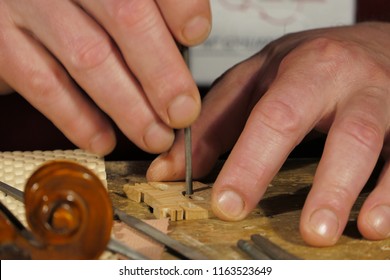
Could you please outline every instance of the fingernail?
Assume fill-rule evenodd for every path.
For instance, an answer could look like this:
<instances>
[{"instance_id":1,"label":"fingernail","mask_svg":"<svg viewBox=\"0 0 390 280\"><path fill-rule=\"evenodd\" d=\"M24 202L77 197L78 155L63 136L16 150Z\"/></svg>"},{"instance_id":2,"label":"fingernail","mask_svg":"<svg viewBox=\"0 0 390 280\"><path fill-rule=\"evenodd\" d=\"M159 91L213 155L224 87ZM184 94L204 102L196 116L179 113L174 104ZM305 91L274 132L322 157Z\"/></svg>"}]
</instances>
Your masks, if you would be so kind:
<instances>
[{"instance_id":1,"label":"fingernail","mask_svg":"<svg viewBox=\"0 0 390 280\"><path fill-rule=\"evenodd\" d=\"M245 204L242 198L236 192L228 190L229 191L224 191L220 193L217 199L217 206L218 210L226 216L226 217L234 219L236 218L240 218L244 209Z\"/></svg>"},{"instance_id":2,"label":"fingernail","mask_svg":"<svg viewBox=\"0 0 390 280\"><path fill-rule=\"evenodd\" d=\"M152 123L147 129L144 136L144 141L145 145L149 148L151 152L158 153L160 153L166 151L172 146L174 139L174 132L166 126L159 123Z\"/></svg>"},{"instance_id":3,"label":"fingernail","mask_svg":"<svg viewBox=\"0 0 390 280\"><path fill-rule=\"evenodd\" d=\"M329 240L333 240L337 237L337 233L339 228L339 223L338 218L334 212L328 209L319 209L312 213L312 214L309 221L310 225L310 226L314 232L325 239Z\"/></svg>"},{"instance_id":4,"label":"fingernail","mask_svg":"<svg viewBox=\"0 0 390 280\"><path fill-rule=\"evenodd\" d=\"M187 22L182 32L184 37L189 43L194 44L200 43L205 40L208 36L211 30L211 26L210 22L207 18L200 16L192 19Z\"/></svg>"},{"instance_id":5,"label":"fingernail","mask_svg":"<svg viewBox=\"0 0 390 280\"><path fill-rule=\"evenodd\" d=\"M96 134L91 141L89 147L89 151L98 155L102 156L106 155L112 151L115 147L116 142L115 138L115 134L111 131L107 131L109 132L104 132Z\"/></svg>"},{"instance_id":6,"label":"fingernail","mask_svg":"<svg viewBox=\"0 0 390 280\"><path fill-rule=\"evenodd\" d=\"M372 209L368 215L368 222L375 231L385 238L390 237L390 206L386 205L379 205Z\"/></svg>"},{"instance_id":7,"label":"fingernail","mask_svg":"<svg viewBox=\"0 0 390 280\"><path fill-rule=\"evenodd\" d=\"M185 95L180 95L175 98L171 103L168 109L168 114L171 126L175 128L183 128L190 125L196 118L198 116L200 108L199 104L191 96Z\"/></svg>"}]
</instances>

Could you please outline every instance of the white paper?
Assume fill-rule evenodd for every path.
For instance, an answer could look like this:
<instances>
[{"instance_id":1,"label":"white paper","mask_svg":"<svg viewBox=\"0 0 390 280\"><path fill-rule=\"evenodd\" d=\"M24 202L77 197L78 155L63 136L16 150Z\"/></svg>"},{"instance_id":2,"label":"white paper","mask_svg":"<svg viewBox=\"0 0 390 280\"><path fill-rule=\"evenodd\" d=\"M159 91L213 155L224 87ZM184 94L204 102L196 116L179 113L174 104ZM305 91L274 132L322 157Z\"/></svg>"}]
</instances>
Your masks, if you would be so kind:
<instances>
[{"instance_id":1,"label":"white paper","mask_svg":"<svg viewBox=\"0 0 390 280\"><path fill-rule=\"evenodd\" d=\"M328 26L342 25L354 23L355 17L355 0L210 0L212 8L213 20L213 28L209 38L204 44L191 48L191 69L195 79L199 85L207 86L230 67L256 53L271 41L285 34L303 30Z\"/></svg>"}]
</instances>

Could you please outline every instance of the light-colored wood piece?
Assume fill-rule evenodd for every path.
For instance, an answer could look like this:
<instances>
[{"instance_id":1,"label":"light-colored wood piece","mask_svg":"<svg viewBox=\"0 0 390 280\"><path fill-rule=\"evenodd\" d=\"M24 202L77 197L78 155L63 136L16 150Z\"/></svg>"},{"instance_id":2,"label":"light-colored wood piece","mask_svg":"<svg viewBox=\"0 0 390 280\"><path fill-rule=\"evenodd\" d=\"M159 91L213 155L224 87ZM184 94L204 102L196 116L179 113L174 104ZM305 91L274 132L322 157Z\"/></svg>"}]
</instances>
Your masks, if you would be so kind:
<instances>
[{"instance_id":1,"label":"light-colored wood piece","mask_svg":"<svg viewBox=\"0 0 390 280\"><path fill-rule=\"evenodd\" d=\"M187 220L206 219L212 216L209 198L197 195L197 191L208 187L208 186L199 182L194 182L193 184L194 194L190 196L185 196L185 183L181 182L151 182L147 183L124 184L123 188L124 192L129 199L136 202L143 202L152 208L156 218L170 218L172 221Z\"/></svg>"}]
</instances>

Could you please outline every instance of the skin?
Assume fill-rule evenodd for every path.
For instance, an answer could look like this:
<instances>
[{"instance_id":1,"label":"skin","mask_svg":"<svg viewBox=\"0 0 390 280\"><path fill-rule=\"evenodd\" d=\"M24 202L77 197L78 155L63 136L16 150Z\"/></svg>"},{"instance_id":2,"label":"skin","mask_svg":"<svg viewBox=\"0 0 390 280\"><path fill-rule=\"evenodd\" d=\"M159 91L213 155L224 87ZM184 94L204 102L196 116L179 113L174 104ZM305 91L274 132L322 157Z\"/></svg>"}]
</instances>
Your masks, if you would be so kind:
<instances>
[{"instance_id":1,"label":"skin","mask_svg":"<svg viewBox=\"0 0 390 280\"><path fill-rule=\"evenodd\" d=\"M390 185L389 150L390 98L390 25L385 23L365 23L352 26L318 29L287 35L271 43L257 54L229 70L217 80L203 101L203 108L200 116L193 126L193 176L200 178L209 172L221 154L232 149L230 154L214 185L212 195L212 206L216 215L224 220L232 221L244 219L259 202L271 181L295 146L313 131L327 134L326 144L309 194L302 210L300 225L301 236L309 244L315 246L331 246L337 242L346 225L351 208L359 193L365 185L379 158L383 158L385 164L376 186L365 201L358 218L358 228L366 239L378 240L390 237ZM159 156L151 165L147 174L148 180L176 180L184 178L184 136L179 133L171 150Z\"/></svg>"},{"instance_id":2,"label":"skin","mask_svg":"<svg viewBox=\"0 0 390 280\"><path fill-rule=\"evenodd\" d=\"M160 153L169 149L174 141L173 129L187 127L199 116L201 104L199 93L190 73L178 50L176 42L190 46L201 43L208 36L211 26L211 16L209 0L142 0L71 0L5 0L0 2L0 93L18 92L49 119L72 141L81 148L103 155L109 153L115 146L115 134L108 118L113 120L129 139L144 150L153 153Z\"/></svg>"}]
</instances>

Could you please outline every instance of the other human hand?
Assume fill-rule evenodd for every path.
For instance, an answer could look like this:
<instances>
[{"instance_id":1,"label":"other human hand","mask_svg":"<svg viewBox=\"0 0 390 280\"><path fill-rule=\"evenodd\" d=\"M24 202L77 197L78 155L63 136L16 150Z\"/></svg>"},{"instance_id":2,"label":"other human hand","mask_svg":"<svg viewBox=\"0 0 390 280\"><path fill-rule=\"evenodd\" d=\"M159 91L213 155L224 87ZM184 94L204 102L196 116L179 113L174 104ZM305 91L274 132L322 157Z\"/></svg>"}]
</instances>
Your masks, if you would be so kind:
<instances>
[{"instance_id":1,"label":"other human hand","mask_svg":"<svg viewBox=\"0 0 390 280\"><path fill-rule=\"evenodd\" d=\"M14 89L47 117L73 142L80 147L102 155L110 152L115 147L115 134L105 113L113 120L129 139L144 150L153 153L160 153L169 149L174 139L173 128L182 128L188 126L198 117L200 110L200 97L195 83L177 48L176 42L186 45L194 45L204 41L210 30L211 18L209 1L148 0L71 0L56 1L50 0L8 0L0 2L0 90L4 93Z\"/></svg>"},{"instance_id":2,"label":"other human hand","mask_svg":"<svg viewBox=\"0 0 390 280\"><path fill-rule=\"evenodd\" d=\"M219 78L204 99L201 115L193 126L193 172L195 177L201 177L209 172L221 154L233 148L213 187L212 204L215 214L225 220L241 220L258 204L269 184L293 149L313 129L327 134L326 144L314 178L313 184L301 214L300 229L303 239L309 244L316 246L330 246L337 242L347 223L349 214L357 197L369 178L378 160L382 156L386 162L376 186L364 203L358 216L358 228L364 237L374 240L390 238L390 163L389 159L390 105L390 25L386 23L363 23L352 26L317 29L287 35L271 43L256 55L232 68ZM171 150L157 158L150 167L147 174L149 180L172 180L184 178L184 136L180 134Z\"/></svg>"}]
</instances>

